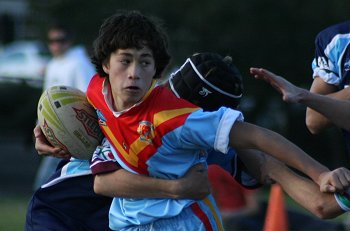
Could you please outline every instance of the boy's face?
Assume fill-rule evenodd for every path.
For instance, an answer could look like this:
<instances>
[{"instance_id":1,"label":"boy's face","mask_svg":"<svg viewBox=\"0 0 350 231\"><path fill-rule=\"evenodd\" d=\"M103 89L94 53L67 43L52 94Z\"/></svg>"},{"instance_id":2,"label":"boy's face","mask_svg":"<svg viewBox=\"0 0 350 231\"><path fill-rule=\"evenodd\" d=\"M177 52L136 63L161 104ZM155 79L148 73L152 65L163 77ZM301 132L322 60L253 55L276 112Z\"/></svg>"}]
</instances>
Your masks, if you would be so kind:
<instances>
[{"instance_id":1,"label":"boy's face","mask_svg":"<svg viewBox=\"0 0 350 231\"><path fill-rule=\"evenodd\" d=\"M119 49L112 53L108 62L102 66L107 75L108 73L114 101L114 110L119 111L126 109L132 106L136 103L140 101L150 88L154 76L156 72L154 59L152 51L149 48L145 47L139 50L135 49Z\"/></svg>"}]
</instances>

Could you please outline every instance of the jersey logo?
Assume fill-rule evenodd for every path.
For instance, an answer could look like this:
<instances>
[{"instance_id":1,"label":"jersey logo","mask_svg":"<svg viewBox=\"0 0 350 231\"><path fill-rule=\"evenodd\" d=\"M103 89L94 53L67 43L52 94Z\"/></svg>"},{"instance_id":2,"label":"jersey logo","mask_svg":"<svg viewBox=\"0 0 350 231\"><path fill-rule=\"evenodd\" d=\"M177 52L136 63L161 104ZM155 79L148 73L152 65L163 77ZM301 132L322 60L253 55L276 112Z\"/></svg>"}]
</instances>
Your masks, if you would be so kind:
<instances>
[{"instance_id":1,"label":"jersey logo","mask_svg":"<svg viewBox=\"0 0 350 231\"><path fill-rule=\"evenodd\" d=\"M137 131L140 136L140 140L143 141L148 142L146 143L152 144L152 139L155 137L154 126L151 122L147 121L143 121L139 122L139 127L138 125Z\"/></svg>"},{"instance_id":2,"label":"jersey logo","mask_svg":"<svg viewBox=\"0 0 350 231\"><path fill-rule=\"evenodd\" d=\"M200 95L204 97L205 97L212 93L213 92L210 92L207 88L203 87L202 88L201 92L200 90L199 93Z\"/></svg>"},{"instance_id":3,"label":"jersey logo","mask_svg":"<svg viewBox=\"0 0 350 231\"><path fill-rule=\"evenodd\" d=\"M329 65L327 61L324 57L318 57L317 60L317 65L322 68L329 69Z\"/></svg>"}]
</instances>

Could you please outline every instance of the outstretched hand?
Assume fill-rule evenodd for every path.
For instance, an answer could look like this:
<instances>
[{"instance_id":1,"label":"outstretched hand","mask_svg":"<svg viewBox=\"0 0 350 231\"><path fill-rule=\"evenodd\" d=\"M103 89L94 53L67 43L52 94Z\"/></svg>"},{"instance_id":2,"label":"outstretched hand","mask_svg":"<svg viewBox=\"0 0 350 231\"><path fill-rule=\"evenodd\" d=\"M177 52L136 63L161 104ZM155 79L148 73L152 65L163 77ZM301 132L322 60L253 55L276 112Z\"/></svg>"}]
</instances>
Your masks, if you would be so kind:
<instances>
[{"instance_id":1,"label":"outstretched hand","mask_svg":"<svg viewBox=\"0 0 350 231\"><path fill-rule=\"evenodd\" d=\"M332 171L321 173L319 179L320 191L328 193L341 192L345 191L350 185L350 171L347 169L343 167L336 169Z\"/></svg>"},{"instance_id":2,"label":"outstretched hand","mask_svg":"<svg viewBox=\"0 0 350 231\"><path fill-rule=\"evenodd\" d=\"M301 97L300 96L300 95L307 90L298 87L294 85L282 77L275 74L265 69L261 68L256 68L252 67L251 69L250 67L250 73L257 79L263 80L267 82L279 92L281 93L285 102L294 103L298 103Z\"/></svg>"},{"instance_id":3,"label":"outstretched hand","mask_svg":"<svg viewBox=\"0 0 350 231\"><path fill-rule=\"evenodd\" d=\"M71 156L70 154L60 148L56 147L54 147L48 142L41 129L39 125L36 125L33 132L34 132L35 142L35 148L37 151L39 155L46 156L51 156L59 158L70 158Z\"/></svg>"}]
</instances>

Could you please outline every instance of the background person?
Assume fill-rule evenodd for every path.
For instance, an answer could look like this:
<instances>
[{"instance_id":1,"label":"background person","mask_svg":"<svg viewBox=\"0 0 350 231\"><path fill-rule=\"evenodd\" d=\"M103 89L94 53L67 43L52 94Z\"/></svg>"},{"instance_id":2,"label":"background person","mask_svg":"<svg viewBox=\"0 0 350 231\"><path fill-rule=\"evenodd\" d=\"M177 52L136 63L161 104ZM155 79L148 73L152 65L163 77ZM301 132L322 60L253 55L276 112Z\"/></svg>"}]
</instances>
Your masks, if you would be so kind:
<instances>
[{"instance_id":1,"label":"background person","mask_svg":"<svg viewBox=\"0 0 350 231\"><path fill-rule=\"evenodd\" d=\"M74 41L73 32L67 26L57 23L50 26L47 36L49 50L52 55L52 59L48 63L45 73L43 87L44 90L57 85L63 85L77 88L84 92L85 92L91 78L95 72L93 65L92 65L84 47L74 45ZM40 187L55 171L60 159L51 156L47 156L41 161L34 184L34 188Z\"/></svg>"}]
</instances>

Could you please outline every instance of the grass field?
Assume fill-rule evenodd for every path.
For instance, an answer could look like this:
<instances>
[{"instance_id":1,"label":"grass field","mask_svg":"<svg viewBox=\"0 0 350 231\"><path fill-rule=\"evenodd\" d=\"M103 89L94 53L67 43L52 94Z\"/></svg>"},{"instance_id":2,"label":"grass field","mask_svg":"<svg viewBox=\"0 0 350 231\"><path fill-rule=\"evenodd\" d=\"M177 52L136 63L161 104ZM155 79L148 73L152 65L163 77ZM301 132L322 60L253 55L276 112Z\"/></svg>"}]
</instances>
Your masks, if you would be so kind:
<instances>
[{"instance_id":1,"label":"grass field","mask_svg":"<svg viewBox=\"0 0 350 231\"><path fill-rule=\"evenodd\" d=\"M0 204L0 231L23 231L24 229L25 216L27 207L27 204L29 200L30 196L7 196L1 195Z\"/></svg>"},{"instance_id":2,"label":"grass field","mask_svg":"<svg viewBox=\"0 0 350 231\"><path fill-rule=\"evenodd\" d=\"M0 231L24 231L24 225L27 206L28 202L30 198L30 195L0 195ZM285 196L285 205L288 210L297 211L303 214L310 215L310 214L298 205L292 200L287 196ZM260 200L266 201L268 198L268 190L264 189L259 196L260 196ZM332 222L340 223L344 219L346 215L343 215L331 221ZM328 231L321 228L317 231ZM288 231L299 231L294 229ZM313 230L307 230L310 231L315 231ZM302 230L305 231L305 229Z\"/></svg>"}]
</instances>

